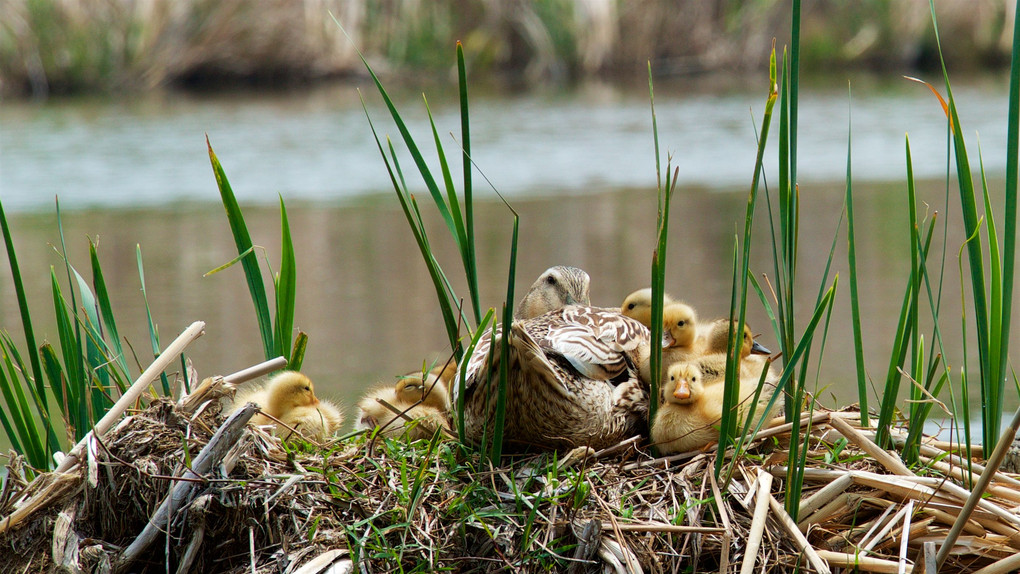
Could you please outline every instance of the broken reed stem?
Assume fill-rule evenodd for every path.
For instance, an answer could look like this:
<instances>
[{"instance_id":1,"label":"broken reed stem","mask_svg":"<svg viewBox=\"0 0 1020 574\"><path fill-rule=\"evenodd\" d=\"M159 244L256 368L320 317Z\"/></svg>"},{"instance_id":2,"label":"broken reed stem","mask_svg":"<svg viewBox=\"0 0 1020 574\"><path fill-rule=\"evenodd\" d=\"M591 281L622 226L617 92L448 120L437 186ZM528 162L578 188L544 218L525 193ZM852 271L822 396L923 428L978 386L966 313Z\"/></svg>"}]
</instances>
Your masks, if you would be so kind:
<instances>
[{"instance_id":1,"label":"broken reed stem","mask_svg":"<svg viewBox=\"0 0 1020 574\"><path fill-rule=\"evenodd\" d=\"M905 476L916 476L898 458L883 449L845 421L837 417L832 417L829 422L831 426L846 438L855 444L894 474Z\"/></svg>"},{"instance_id":2,"label":"broken reed stem","mask_svg":"<svg viewBox=\"0 0 1020 574\"><path fill-rule=\"evenodd\" d=\"M845 568L869 572L893 574L898 574L900 565L899 561L888 560L865 556L824 550L817 550L818 555L829 564ZM905 565L905 572L912 572L912 565Z\"/></svg>"},{"instance_id":3,"label":"broken reed stem","mask_svg":"<svg viewBox=\"0 0 1020 574\"><path fill-rule=\"evenodd\" d=\"M621 523L613 524L609 522L605 522L601 525L603 529L617 529L621 532L658 532L678 534L722 534L726 532L726 528L714 527L702 527L675 525L660 523Z\"/></svg>"},{"instance_id":4,"label":"broken reed stem","mask_svg":"<svg viewBox=\"0 0 1020 574\"><path fill-rule=\"evenodd\" d=\"M742 574L750 574L754 571L754 567L762 540L769 506L768 499L770 495L773 476L766 472L759 472L758 477L758 485L755 508L740 572Z\"/></svg>"},{"instance_id":5,"label":"broken reed stem","mask_svg":"<svg viewBox=\"0 0 1020 574\"><path fill-rule=\"evenodd\" d=\"M987 463L985 470L974 486L957 521L953 526L939 550L937 557L937 564L940 568L944 563L970 515L978 505L984 492L992 478L996 474L1006 455L1020 426L1020 407L1015 412L1008 427L1002 434Z\"/></svg>"},{"instance_id":6,"label":"broken reed stem","mask_svg":"<svg viewBox=\"0 0 1020 574\"><path fill-rule=\"evenodd\" d=\"M103 436L106 432L137 399L144 391L183 351L189 344L204 333L205 322L196 321L178 336L150 365L100 420L94 425L93 429L70 450L55 470L58 473L66 472L78 463L82 451L87 443L95 436Z\"/></svg>"},{"instance_id":7,"label":"broken reed stem","mask_svg":"<svg viewBox=\"0 0 1020 574\"><path fill-rule=\"evenodd\" d=\"M237 385L281 369L287 366L288 362L286 358L281 356L252 366L224 377L224 382L233 385Z\"/></svg>"},{"instance_id":8,"label":"broken reed stem","mask_svg":"<svg viewBox=\"0 0 1020 574\"><path fill-rule=\"evenodd\" d=\"M798 516L804 517L824 506L837 496L845 491L852 483L852 477L848 474L844 474L821 489L810 497L802 501L799 509Z\"/></svg>"},{"instance_id":9,"label":"broken reed stem","mask_svg":"<svg viewBox=\"0 0 1020 574\"><path fill-rule=\"evenodd\" d=\"M773 513L777 518L779 523L793 539L796 545L805 555L810 563L818 574L831 574L831 571L826 563L812 546L780 503L769 493L767 496L769 505Z\"/></svg>"}]
</instances>

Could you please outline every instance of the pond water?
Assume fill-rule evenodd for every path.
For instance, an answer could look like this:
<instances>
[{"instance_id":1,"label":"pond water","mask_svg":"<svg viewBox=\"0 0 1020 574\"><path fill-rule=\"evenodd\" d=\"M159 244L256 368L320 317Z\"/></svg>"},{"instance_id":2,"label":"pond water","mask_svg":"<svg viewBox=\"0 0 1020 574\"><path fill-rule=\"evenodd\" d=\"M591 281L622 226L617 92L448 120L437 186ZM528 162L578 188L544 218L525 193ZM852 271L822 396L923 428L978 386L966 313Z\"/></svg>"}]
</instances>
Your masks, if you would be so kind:
<instances>
[{"instance_id":1,"label":"pond water","mask_svg":"<svg viewBox=\"0 0 1020 574\"><path fill-rule=\"evenodd\" d=\"M420 367L423 361L444 359L449 349L432 285L393 193L354 86L336 86L299 92L205 96L164 95L133 101L67 101L42 105L5 102L0 108L0 197L8 210L38 332L55 341L48 266L62 273L52 198L59 195L70 260L88 278L88 236L96 240L121 331L144 362L149 343L135 256L136 244L144 256L147 294L164 345L194 320L207 321L206 333L187 352L202 376L232 372L262 360L261 344L241 268L202 277L236 255L202 140L207 133L245 210L252 237L275 267L279 261L279 195L286 200L297 252L298 300L296 326L311 336L305 366L321 393L353 404L365 386ZM623 87L598 84L572 90L508 94L487 87L472 97L472 139L475 164L521 215L517 294L554 263L580 266L590 272L594 304L616 306L628 292L647 285L656 223L655 167L648 97L642 86ZM851 106L843 78L801 93L799 322L807 321L834 238L836 247L832 273L840 273L839 294L818 378L808 384L827 405L854 402L856 391L844 229L838 231L845 184L848 112L853 114L853 158L861 298L867 368L875 388L882 388L908 268L904 133L909 133L920 198L942 217L945 192L945 116L926 87L904 80L865 78L854 82ZM667 290L695 305L704 318L728 312L734 235L742 228L764 95L761 86L729 81L656 85L655 99L661 148L672 153L681 175L670 224ZM1005 140L1006 81L980 77L954 86L966 130L979 132L995 202L1001 203ZM480 177L476 177L478 254L483 307L499 307L505 294L512 220L507 209ZM950 363L958 374L961 364L960 290L956 254L963 240L955 191L950 200L942 326ZM457 255L406 155L400 164L425 208L432 244L459 294L466 297ZM448 155L458 148L459 126L456 94L438 87L428 98ZM22 341L9 272L0 273L0 326ZM431 139L419 94L400 92L396 98L418 140ZM757 210L753 269L772 276L766 211ZM397 134L371 85L361 87L380 133ZM749 320L767 346L778 347L758 300L751 300Z\"/></svg>"}]
</instances>

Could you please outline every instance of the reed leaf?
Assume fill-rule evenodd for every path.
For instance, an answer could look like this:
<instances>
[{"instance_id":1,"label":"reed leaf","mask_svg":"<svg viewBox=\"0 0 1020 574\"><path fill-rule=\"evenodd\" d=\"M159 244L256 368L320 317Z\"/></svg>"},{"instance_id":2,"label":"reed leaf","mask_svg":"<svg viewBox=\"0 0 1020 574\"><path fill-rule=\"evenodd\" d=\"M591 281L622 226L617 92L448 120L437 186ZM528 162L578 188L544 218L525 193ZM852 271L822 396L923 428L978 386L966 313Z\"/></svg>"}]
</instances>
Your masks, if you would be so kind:
<instances>
[{"instance_id":1,"label":"reed leaf","mask_svg":"<svg viewBox=\"0 0 1020 574\"><path fill-rule=\"evenodd\" d=\"M1002 302L994 300L996 296L1001 297L1001 285L995 285L995 277L1001 278L1000 269L992 269L993 285L986 285L984 242L979 238L966 244L970 274L970 286L976 329L981 387L983 421L982 432L984 448L992 450L997 442L1001 423L1003 392L1005 384L1005 372L999 367L1004 364L1005 357L1000 357L1003 342L1008 346L1008 334L1001 332L1001 317L991 317L991 309L1002 309ZM979 229L980 222L971 169L958 112L942 54L937 22L933 0L929 0L929 4L946 92L952 139L965 233L966 237L972 237ZM990 265L994 268L999 266L999 261L989 260ZM986 239L991 250L991 235L986 235Z\"/></svg>"},{"instance_id":2,"label":"reed leaf","mask_svg":"<svg viewBox=\"0 0 1020 574\"><path fill-rule=\"evenodd\" d=\"M668 225L671 201L676 185L678 168L671 179L671 158L667 158L667 164L665 172L660 172L661 164L659 153L659 142L654 101L654 91L650 63L648 72L649 94L652 118L652 127L655 155L658 205L657 220L657 240L652 259L651 280L652 293L651 312L651 342L662 341L664 300L665 292L666 252L668 241ZM658 401L662 372L662 344L653 344L650 360L651 377L649 395L649 422L654 421L658 408ZM663 173L666 179L663 185Z\"/></svg>"},{"instance_id":3,"label":"reed leaf","mask_svg":"<svg viewBox=\"0 0 1020 574\"><path fill-rule=\"evenodd\" d=\"M114 354L114 359L127 377L129 370L120 337L104 277L98 256L96 244L89 240L90 258L95 292L102 317L102 323L105 327L109 335L109 342Z\"/></svg>"},{"instance_id":4,"label":"reed leaf","mask_svg":"<svg viewBox=\"0 0 1020 574\"><path fill-rule=\"evenodd\" d=\"M441 312L451 346L458 361L462 355L462 348L459 342L459 330L457 317L454 311L453 296L446 288L447 282L444 274L438 262L433 255L429 245L427 236L413 197L408 191L390 140L387 138L389 157L384 149L369 113L365 102L362 97L362 105L372 133L407 221L426 266L438 297Z\"/></svg>"},{"instance_id":5,"label":"reed leaf","mask_svg":"<svg viewBox=\"0 0 1020 574\"><path fill-rule=\"evenodd\" d=\"M224 170L212 148L207 135L207 147L210 160L238 253L249 253L241 259L250 294L255 310L265 356L267 360L275 357L274 330L270 315L264 282L257 258L251 250L253 244L242 213Z\"/></svg>"},{"instance_id":6,"label":"reed leaf","mask_svg":"<svg viewBox=\"0 0 1020 574\"><path fill-rule=\"evenodd\" d=\"M274 281L276 299L275 336L275 356L291 357L291 340L294 322L296 299L296 261L293 241L291 235L284 199L280 195L281 229L281 257L280 270ZM297 370L292 364L288 363L288 369Z\"/></svg>"},{"instance_id":7,"label":"reed leaf","mask_svg":"<svg viewBox=\"0 0 1020 574\"><path fill-rule=\"evenodd\" d=\"M295 338L294 343L288 362L288 369L298 371L301 369L308 343L308 335L304 332L299 330Z\"/></svg>"},{"instance_id":8,"label":"reed leaf","mask_svg":"<svg viewBox=\"0 0 1020 574\"><path fill-rule=\"evenodd\" d=\"M512 332L514 292L518 240L519 216L514 212L514 218L509 269L508 272L507 291L502 317L503 333L501 340L498 389L493 434L492 449L490 453L490 459L494 464L498 464L502 454L507 392L509 377L509 355Z\"/></svg>"},{"instance_id":9,"label":"reed leaf","mask_svg":"<svg viewBox=\"0 0 1020 574\"><path fill-rule=\"evenodd\" d=\"M161 347L159 341L158 328L153 319L150 306L147 297L146 286L143 262L140 244L136 244L136 261L140 283L140 288L146 312L147 324L150 337L150 346L154 357L159 356ZM165 397L173 396L168 379L165 373L160 373L161 385Z\"/></svg>"},{"instance_id":10,"label":"reed leaf","mask_svg":"<svg viewBox=\"0 0 1020 574\"><path fill-rule=\"evenodd\" d=\"M51 443L47 441L31 415L32 410L18 375L19 370L12 359L13 344L9 337L5 335L0 346L3 356L3 365L0 369L0 390L7 408L0 410L5 414L0 420L14 448L23 454L33 467L45 470L50 465L49 456L54 450ZM46 402L37 398L34 402L36 411L41 413L41 403Z\"/></svg>"},{"instance_id":11,"label":"reed leaf","mask_svg":"<svg viewBox=\"0 0 1020 574\"><path fill-rule=\"evenodd\" d=\"M453 384L458 385L457 404L453 405L455 412L454 416L457 427L458 437L462 444L466 442L464 412L465 407L464 403L466 391L465 385L467 366L467 361L462 361L458 368L458 375ZM474 334L470 336L469 342L464 355L471 358L478 343L483 336L488 336L491 332L489 329L494 319L494 309L490 308L480 321L477 329Z\"/></svg>"},{"instance_id":12,"label":"reed leaf","mask_svg":"<svg viewBox=\"0 0 1020 574\"><path fill-rule=\"evenodd\" d=\"M477 263L475 244L473 209L473 194L470 127L465 58L462 44L458 40L457 47L458 87L460 108L461 128L461 142L463 157L463 181L464 207L467 253L466 258L467 276L469 293L474 311L476 325L481 324L481 309L479 303Z\"/></svg>"},{"instance_id":13,"label":"reed leaf","mask_svg":"<svg viewBox=\"0 0 1020 574\"><path fill-rule=\"evenodd\" d=\"M862 426L866 428L870 426L870 415L868 403L868 391L863 346L863 341L858 284L855 222L852 177L852 108L848 112L848 127L845 202L847 219L848 269L850 288L851 320L853 333L854 351L857 383L858 389L858 402L860 409ZM850 100L850 89L848 84L848 100Z\"/></svg>"},{"instance_id":14,"label":"reed leaf","mask_svg":"<svg viewBox=\"0 0 1020 574\"><path fill-rule=\"evenodd\" d=\"M22 322L23 332L28 350L38 348L36 342L29 309L16 253L3 205L0 200L0 227L2 231L14 288ZM35 391L40 397L45 395L43 374L38 356L33 353L29 353L29 362L31 366L32 379L35 385ZM43 408L48 410L48 406Z\"/></svg>"}]
</instances>

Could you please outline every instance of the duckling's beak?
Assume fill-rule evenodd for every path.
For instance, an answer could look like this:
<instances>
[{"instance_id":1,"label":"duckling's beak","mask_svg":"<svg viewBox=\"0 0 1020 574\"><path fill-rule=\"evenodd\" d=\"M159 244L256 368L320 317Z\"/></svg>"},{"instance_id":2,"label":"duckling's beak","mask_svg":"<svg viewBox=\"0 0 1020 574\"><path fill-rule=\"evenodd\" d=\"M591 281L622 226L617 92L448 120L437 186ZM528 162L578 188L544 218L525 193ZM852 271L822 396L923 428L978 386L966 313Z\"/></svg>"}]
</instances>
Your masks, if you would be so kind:
<instances>
[{"instance_id":1,"label":"duckling's beak","mask_svg":"<svg viewBox=\"0 0 1020 574\"><path fill-rule=\"evenodd\" d=\"M665 348L671 347L675 342L674 338L669 330L664 330L662 334L662 347Z\"/></svg>"},{"instance_id":2,"label":"duckling's beak","mask_svg":"<svg viewBox=\"0 0 1020 574\"><path fill-rule=\"evenodd\" d=\"M754 354L771 355L771 351L756 341L752 341L751 353Z\"/></svg>"},{"instance_id":3,"label":"duckling's beak","mask_svg":"<svg viewBox=\"0 0 1020 574\"><path fill-rule=\"evenodd\" d=\"M676 387L673 394L676 399L682 400L686 400L690 398L691 394L689 383L686 377L683 377L678 380Z\"/></svg>"}]
</instances>

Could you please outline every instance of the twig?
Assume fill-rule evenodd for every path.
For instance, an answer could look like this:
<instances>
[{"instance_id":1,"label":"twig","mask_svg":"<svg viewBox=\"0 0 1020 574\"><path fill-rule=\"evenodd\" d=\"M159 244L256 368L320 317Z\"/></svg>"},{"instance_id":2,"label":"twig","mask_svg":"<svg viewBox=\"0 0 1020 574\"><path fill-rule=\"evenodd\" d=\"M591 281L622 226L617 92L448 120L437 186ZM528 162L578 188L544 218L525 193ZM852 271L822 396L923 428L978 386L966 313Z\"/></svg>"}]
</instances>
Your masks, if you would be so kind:
<instances>
[{"instance_id":1,"label":"twig","mask_svg":"<svg viewBox=\"0 0 1020 574\"><path fill-rule=\"evenodd\" d=\"M185 470L185 477L199 478L217 464L242 434L247 423L254 414L257 408L254 403L248 403L228 418L194 460L192 469ZM179 509L190 495L195 486L193 482L181 482L176 485L151 517L142 532L122 553L113 568L114 572L123 572L139 557L160 533L161 525L166 524L173 509Z\"/></svg>"},{"instance_id":2,"label":"twig","mask_svg":"<svg viewBox=\"0 0 1020 574\"><path fill-rule=\"evenodd\" d=\"M852 483L852 477L847 472L818 491L809 498L802 501L799 509L798 516L806 516L818 509L824 506L832 500L838 495L844 492Z\"/></svg>"},{"instance_id":3,"label":"twig","mask_svg":"<svg viewBox=\"0 0 1020 574\"><path fill-rule=\"evenodd\" d=\"M986 488L1002 463L1020 426L1020 407L1015 413L1008 427L1002 434L987 463L985 470L974 486L972 491L967 499L963 509L939 550L937 557L937 564L940 568L944 563L970 515L979 503Z\"/></svg>"},{"instance_id":4,"label":"twig","mask_svg":"<svg viewBox=\"0 0 1020 574\"><path fill-rule=\"evenodd\" d=\"M905 574L907 549L910 536L910 529L911 519L913 511L914 501L909 501L905 510L903 525L901 532L901 539L899 557L899 568L897 574Z\"/></svg>"},{"instance_id":5,"label":"twig","mask_svg":"<svg viewBox=\"0 0 1020 574\"><path fill-rule=\"evenodd\" d=\"M891 574L895 574L899 571L900 565L899 561L894 561L845 553L822 550L817 551L819 556L831 565L847 568L853 568L862 571ZM906 563L904 571L908 573L912 572L913 567Z\"/></svg>"},{"instance_id":6,"label":"twig","mask_svg":"<svg viewBox=\"0 0 1020 574\"><path fill-rule=\"evenodd\" d=\"M768 494L768 501L773 514L777 517L780 524L794 540L796 544L806 556L808 560L814 568L820 574L831 574L831 571L825 561L822 560L817 552L801 532L793 520L782 506L775 498Z\"/></svg>"},{"instance_id":7,"label":"twig","mask_svg":"<svg viewBox=\"0 0 1020 574\"><path fill-rule=\"evenodd\" d=\"M754 567L762 540L766 521L773 476L766 472L759 472L758 477L758 487L755 508L740 572L742 574L750 574L754 571Z\"/></svg>"},{"instance_id":8,"label":"twig","mask_svg":"<svg viewBox=\"0 0 1020 574\"><path fill-rule=\"evenodd\" d=\"M631 531L632 532L657 532L679 534L689 534L693 533L708 534L721 534L725 532L726 528L714 527L686 526L658 523L617 523L616 528L621 532ZM609 529L614 528L613 524L609 522L605 522L601 524L603 529Z\"/></svg>"},{"instance_id":9,"label":"twig","mask_svg":"<svg viewBox=\"0 0 1020 574\"><path fill-rule=\"evenodd\" d=\"M196 321L177 337L150 365L100 420L94 425L93 429L70 450L54 472L61 473L66 472L79 462L79 456L92 435L103 436L106 432L137 399L156 378L162 372L178 357L189 344L204 333L205 322Z\"/></svg>"},{"instance_id":10,"label":"twig","mask_svg":"<svg viewBox=\"0 0 1020 574\"><path fill-rule=\"evenodd\" d=\"M853 442L891 472L898 475L905 476L915 476L898 458L884 450L859 431L840 418L833 417L830 421L830 425L850 441Z\"/></svg>"},{"instance_id":11,"label":"twig","mask_svg":"<svg viewBox=\"0 0 1020 574\"><path fill-rule=\"evenodd\" d=\"M723 503L723 499L714 472L708 472L709 478L716 504L724 531L722 534L722 554L720 560L720 574L727 574L729 567L729 557L731 534L731 527L728 508Z\"/></svg>"},{"instance_id":12,"label":"twig","mask_svg":"<svg viewBox=\"0 0 1020 574\"><path fill-rule=\"evenodd\" d=\"M1011 556L1003 559L989 565L975 572L974 574L1006 574L1012 572L1016 572L1020 567L1020 552ZM935 572L934 569L929 572Z\"/></svg>"}]
</instances>

